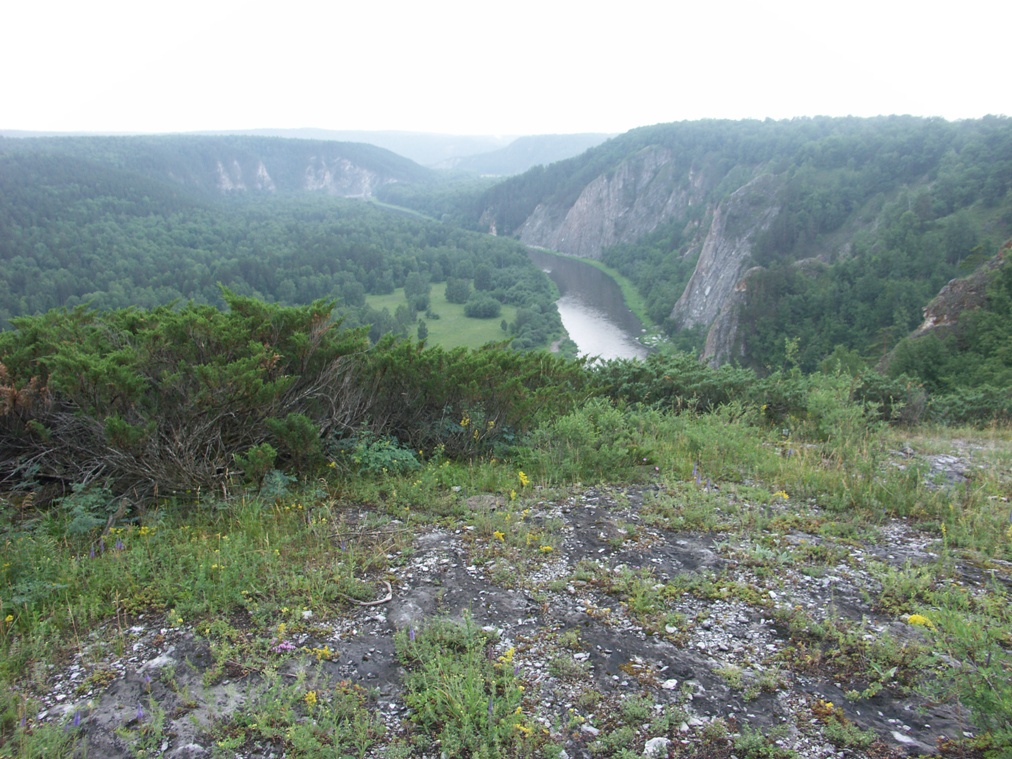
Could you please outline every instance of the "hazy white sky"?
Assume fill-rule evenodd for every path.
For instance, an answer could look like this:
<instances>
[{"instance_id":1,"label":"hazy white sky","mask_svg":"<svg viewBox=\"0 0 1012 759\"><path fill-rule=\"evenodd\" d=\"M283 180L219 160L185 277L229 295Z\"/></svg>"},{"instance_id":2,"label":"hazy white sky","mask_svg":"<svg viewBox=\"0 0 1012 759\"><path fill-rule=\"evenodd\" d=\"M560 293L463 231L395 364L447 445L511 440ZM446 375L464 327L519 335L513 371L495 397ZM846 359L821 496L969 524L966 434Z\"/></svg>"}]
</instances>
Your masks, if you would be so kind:
<instances>
[{"instance_id":1,"label":"hazy white sky","mask_svg":"<svg viewBox=\"0 0 1012 759\"><path fill-rule=\"evenodd\" d=\"M966 118L1012 113L1008 38L1012 11L1002 0L922 1L712 0L591 1L326 0L264 3L238 0L88 0L8 0L0 17L0 129L154 132L299 127L509 135L586 132L622 132L637 126L689 119L901 114Z\"/></svg>"}]
</instances>

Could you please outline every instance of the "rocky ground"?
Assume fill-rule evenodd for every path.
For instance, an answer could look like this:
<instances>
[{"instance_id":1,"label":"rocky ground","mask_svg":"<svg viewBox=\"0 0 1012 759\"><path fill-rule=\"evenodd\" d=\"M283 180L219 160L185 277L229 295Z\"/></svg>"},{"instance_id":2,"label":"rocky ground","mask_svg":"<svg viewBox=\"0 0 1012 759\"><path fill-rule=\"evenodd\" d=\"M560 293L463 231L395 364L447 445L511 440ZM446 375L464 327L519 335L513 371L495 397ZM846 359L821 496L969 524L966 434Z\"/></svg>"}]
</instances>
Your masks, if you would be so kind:
<instances>
[{"instance_id":1,"label":"rocky ground","mask_svg":"<svg viewBox=\"0 0 1012 759\"><path fill-rule=\"evenodd\" d=\"M888 756L934 754L947 740L969 736L973 729L957 704L933 702L918 692L917 671L874 672L874 646L925 652L931 641L926 630L881 604L882 576L938 563L939 541L901 521L889 521L855 534L827 535L819 505L785 499L761 507L767 525L783 532L719 529L706 531L665 528L664 505L679 496L650 483L627 487L587 488L553 500L526 499L524 521L552 537L552 548L516 561L468 522L418 531L410 549L390 553L388 571L375 577L376 605L350 605L338 614L306 610L290 641L294 651L281 670L284 677L314 666L333 682L345 681L369 688L387 737L365 755L385 756L386 744L411 732L410 715L401 696L402 671L394 652L394 631L422 627L432 617L470 618L500 634L494 655L512 646L529 708L568 758L610 754L606 739L623 723L625 748L639 755L678 756L721 731L757 730L800 757ZM205 677L213 657L205 632L150 613L117 622L119 647L110 647L108 630L96 632L70 664L35 673L46 708L36 719L78 723L87 740L89 756L131 756L137 747L126 740L150 720L152 702L162 711L156 744L147 753L178 758L218 755L283 756L280 746L250 745L226 753L217 744L216 725L262 692L263 676L239 651L216 679ZM960 564L941 581L972 589L1012 576L1009 566L991 565L991 573ZM744 519L750 504L710 485L711 504L736 500L735 518ZM851 726L865 737L848 745L826 729L831 724ZM967 464L955 457L938 465L958 484ZM825 623L847 634L816 639L805 630ZM499 499L478 497L472 504L477 511L504 508ZM677 723L656 734L658 714L677 715ZM631 698L648 707L645 715L622 707ZM329 651L320 661L303 650ZM844 667L840 661L865 661L864 666ZM229 622L241 632L242 616Z\"/></svg>"}]
</instances>

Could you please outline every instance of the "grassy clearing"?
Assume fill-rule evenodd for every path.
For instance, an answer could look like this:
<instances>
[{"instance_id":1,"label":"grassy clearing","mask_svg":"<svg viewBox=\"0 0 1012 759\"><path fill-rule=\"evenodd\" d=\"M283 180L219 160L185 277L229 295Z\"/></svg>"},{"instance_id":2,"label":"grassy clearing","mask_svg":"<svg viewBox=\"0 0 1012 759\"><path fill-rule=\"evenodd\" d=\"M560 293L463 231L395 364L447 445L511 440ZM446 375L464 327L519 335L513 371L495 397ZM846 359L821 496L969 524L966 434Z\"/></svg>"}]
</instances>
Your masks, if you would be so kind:
<instances>
[{"instance_id":1,"label":"grassy clearing","mask_svg":"<svg viewBox=\"0 0 1012 759\"><path fill-rule=\"evenodd\" d=\"M474 349L489 343L505 340L509 337L501 328L501 322L505 319L508 323L516 320L516 306L503 305L499 317L491 319L477 319L464 316L464 304L449 303L445 298L446 282L432 285L430 296L430 310L439 315L438 319L426 318L422 312L418 316L425 321L428 329L428 342L449 349L464 347ZM370 295L366 298L368 306L377 310L387 309L393 315L398 306L406 305L402 287L387 295Z\"/></svg>"}]
</instances>

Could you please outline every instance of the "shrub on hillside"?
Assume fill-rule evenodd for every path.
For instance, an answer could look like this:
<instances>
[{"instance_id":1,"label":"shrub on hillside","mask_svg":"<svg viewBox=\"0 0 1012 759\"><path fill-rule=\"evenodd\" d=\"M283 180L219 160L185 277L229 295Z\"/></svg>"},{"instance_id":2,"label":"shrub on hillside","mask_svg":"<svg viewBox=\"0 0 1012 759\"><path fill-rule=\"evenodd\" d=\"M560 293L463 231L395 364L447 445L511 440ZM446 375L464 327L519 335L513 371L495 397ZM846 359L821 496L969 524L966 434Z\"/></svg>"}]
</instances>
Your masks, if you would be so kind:
<instances>
[{"instance_id":1,"label":"shrub on hillside","mask_svg":"<svg viewBox=\"0 0 1012 759\"><path fill-rule=\"evenodd\" d=\"M483 294L474 294L467 302L464 307L465 316L472 318L481 318L486 319L499 317L501 312L501 303L490 296Z\"/></svg>"},{"instance_id":2,"label":"shrub on hillside","mask_svg":"<svg viewBox=\"0 0 1012 759\"><path fill-rule=\"evenodd\" d=\"M362 331L342 331L330 319L332 305L321 301L308 306L282 307L224 292L228 311L192 304L146 311L130 309L98 313L83 309L55 311L14 321L16 330L0 335L1 383L10 402L0 405L0 481L17 481L30 472L69 487L75 483L103 482L115 492L133 491L138 496L203 488L220 489L236 468L236 456L247 456L243 466L254 476L262 476L262 464L248 453L268 442L284 465L310 468L323 462L319 436L324 430L356 428L369 407L370 389L359 384L352 369L369 344Z\"/></svg>"}]
</instances>

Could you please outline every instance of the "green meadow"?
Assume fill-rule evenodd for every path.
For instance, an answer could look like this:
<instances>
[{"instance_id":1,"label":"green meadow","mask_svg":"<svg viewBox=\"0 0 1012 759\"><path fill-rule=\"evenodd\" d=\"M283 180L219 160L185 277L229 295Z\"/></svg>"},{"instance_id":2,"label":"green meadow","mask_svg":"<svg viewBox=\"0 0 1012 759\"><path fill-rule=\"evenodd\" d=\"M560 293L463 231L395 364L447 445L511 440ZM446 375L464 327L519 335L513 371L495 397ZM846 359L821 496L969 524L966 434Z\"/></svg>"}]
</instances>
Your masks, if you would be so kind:
<instances>
[{"instance_id":1,"label":"green meadow","mask_svg":"<svg viewBox=\"0 0 1012 759\"><path fill-rule=\"evenodd\" d=\"M450 349L461 347L477 348L489 343L507 339L508 335L501 328L501 323L504 319L509 323L516 319L517 307L503 304L500 317L485 319L470 318L464 315L464 304L449 303L445 297L446 282L432 285L430 296L430 311L438 315L438 319L426 318L423 313L418 316L425 321L428 331L427 343ZM378 310L385 308L393 315L398 307L407 303L403 288L398 288L392 293L385 295L369 295L366 300L369 307Z\"/></svg>"}]
</instances>

